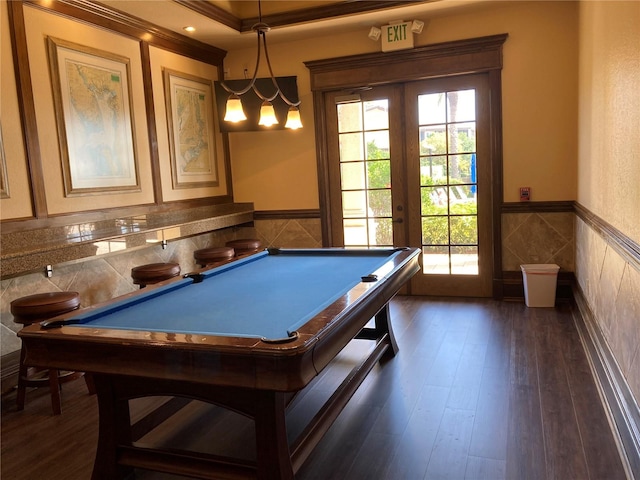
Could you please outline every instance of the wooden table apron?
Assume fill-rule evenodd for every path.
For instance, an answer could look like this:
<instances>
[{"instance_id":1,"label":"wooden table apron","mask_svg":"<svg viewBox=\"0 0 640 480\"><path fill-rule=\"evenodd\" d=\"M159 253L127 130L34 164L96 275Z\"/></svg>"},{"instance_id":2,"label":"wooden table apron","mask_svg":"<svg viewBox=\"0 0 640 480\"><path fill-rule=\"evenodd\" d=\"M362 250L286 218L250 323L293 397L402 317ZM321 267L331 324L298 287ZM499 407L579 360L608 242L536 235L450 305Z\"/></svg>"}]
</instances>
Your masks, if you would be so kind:
<instances>
[{"instance_id":1,"label":"wooden table apron","mask_svg":"<svg viewBox=\"0 0 640 480\"><path fill-rule=\"evenodd\" d=\"M298 329L299 337L291 342L270 344L251 337L206 337L166 332L110 331L108 335L90 327L66 327L44 330L37 324L20 331L30 365L92 372L99 402L100 432L93 474L94 480L124 478L136 467L204 478L244 478L287 479L293 476L376 362L385 354L394 355L397 349L389 317L389 302L409 279L419 270L417 249L408 249L396 258L393 272L382 276L374 285L362 282ZM197 453L153 448L135 443L145 432L130 423L128 399L146 396L171 396L197 399L219 405L254 418L256 431L256 463ZM371 354L354 369L292 445L287 442L285 415L287 405L295 393L305 387L353 338L365 338L376 342ZM375 327L363 327L375 316ZM73 317L67 314L57 318Z\"/></svg>"}]
</instances>

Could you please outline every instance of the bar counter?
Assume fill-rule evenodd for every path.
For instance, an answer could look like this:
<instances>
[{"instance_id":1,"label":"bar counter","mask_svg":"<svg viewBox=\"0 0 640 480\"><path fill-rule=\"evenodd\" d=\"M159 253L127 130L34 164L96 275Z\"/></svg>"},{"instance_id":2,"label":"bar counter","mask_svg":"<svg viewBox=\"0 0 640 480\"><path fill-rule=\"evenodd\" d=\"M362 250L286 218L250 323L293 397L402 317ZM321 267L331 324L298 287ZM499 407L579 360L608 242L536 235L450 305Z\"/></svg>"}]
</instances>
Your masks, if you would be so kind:
<instances>
[{"instance_id":1,"label":"bar counter","mask_svg":"<svg viewBox=\"0 0 640 480\"><path fill-rule=\"evenodd\" d=\"M1 279L9 278L38 270L45 271L47 266L71 261L87 259L103 255L132 250L213 231L224 228L245 224L253 221L254 208L252 203L231 203L156 213L149 213L53 227L13 232L0 235L1 248L0 253Z\"/></svg>"}]
</instances>

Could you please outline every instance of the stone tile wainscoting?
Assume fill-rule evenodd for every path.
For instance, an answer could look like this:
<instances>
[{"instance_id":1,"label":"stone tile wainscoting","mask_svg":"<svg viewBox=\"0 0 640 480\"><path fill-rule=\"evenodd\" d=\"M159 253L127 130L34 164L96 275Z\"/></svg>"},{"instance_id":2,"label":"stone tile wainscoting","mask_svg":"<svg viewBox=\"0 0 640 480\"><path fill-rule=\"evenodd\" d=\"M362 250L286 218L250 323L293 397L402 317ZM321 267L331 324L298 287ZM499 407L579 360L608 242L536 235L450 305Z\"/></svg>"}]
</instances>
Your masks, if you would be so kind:
<instances>
[{"instance_id":1,"label":"stone tile wainscoting","mask_svg":"<svg viewBox=\"0 0 640 480\"><path fill-rule=\"evenodd\" d=\"M573 272L575 268L574 254L575 246L574 220L575 216L573 212L548 212L528 213L506 213L502 215L502 262L504 271L520 271L520 264L542 264L553 263L559 265L562 271Z\"/></svg>"},{"instance_id":2,"label":"stone tile wainscoting","mask_svg":"<svg viewBox=\"0 0 640 480\"><path fill-rule=\"evenodd\" d=\"M322 239L320 219L316 218L300 218L298 219L281 219L255 220L254 223L257 236L262 242L265 247L299 248L322 248Z\"/></svg>"},{"instance_id":3,"label":"stone tile wainscoting","mask_svg":"<svg viewBox=\"0 0 640 480\"><path fill-rule=\"evenodd\" d=\"M615 432L618 436L619 447L627 463L630 478L640 478L640 348L640 246L636 243L580 206L576 204L576 261L574 297L577 307L574 317L586 351L590 359L593 372L608 410Z\"/></svg>"}]
</instances>

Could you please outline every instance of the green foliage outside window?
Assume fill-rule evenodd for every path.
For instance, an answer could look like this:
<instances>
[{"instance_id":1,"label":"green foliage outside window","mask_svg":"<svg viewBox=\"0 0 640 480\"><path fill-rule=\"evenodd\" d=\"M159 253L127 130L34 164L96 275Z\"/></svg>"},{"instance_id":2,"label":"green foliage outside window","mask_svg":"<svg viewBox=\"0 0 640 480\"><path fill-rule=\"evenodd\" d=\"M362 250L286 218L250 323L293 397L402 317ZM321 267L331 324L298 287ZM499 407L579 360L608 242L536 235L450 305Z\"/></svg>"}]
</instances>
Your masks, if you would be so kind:
<instances>
[{"instance_id":1,"label":"green foliage outside window","mask_svg":"<svg viewBox=\"0 0 640 480\"><path fill-rule=\"evenodd\" d=\"M421 209L423 215L428 212L428 216L423 216L422 227L423 244L446 245L451 238L452 244L477 244L477 206L475 201L455 203L440 205L434 203L432 196L428 194L429 188L422 188ZM368 196L369 207L376 218L376 245L392 245L393 241L392 232L393 225L390 219L392 214L390 193L391 183L391 162L387 151L376 146L374 142L368 142L367 147L367 188L380 188L384 190ZM437 184L431 177L422 176L422 185L428 187ZM461 135L466 141L462 143L475 146L472 139L467 139L465 135ZM468 165L461 165L464 172L469 170ZM447 221L447 215L455 215L451 221ZM461 187L467 191L469 187Z\"/></svg>"}]
</instances>

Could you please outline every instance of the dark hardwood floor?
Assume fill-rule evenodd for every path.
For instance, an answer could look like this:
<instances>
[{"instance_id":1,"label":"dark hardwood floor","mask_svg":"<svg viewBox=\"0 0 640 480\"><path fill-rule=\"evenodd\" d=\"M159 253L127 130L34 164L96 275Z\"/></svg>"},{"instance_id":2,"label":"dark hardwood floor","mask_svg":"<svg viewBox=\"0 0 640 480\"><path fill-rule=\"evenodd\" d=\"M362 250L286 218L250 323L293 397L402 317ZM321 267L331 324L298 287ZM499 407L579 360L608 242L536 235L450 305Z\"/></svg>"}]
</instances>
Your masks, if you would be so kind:
<instances>
[{"instance_id":1,"label":"dark hardwood floor","mask_svg":"<svg viewBox=\"0 0 640 480\"><path fill-rule=\"evenodd\" d=\"M392 302L392 319L400 350L397 356L376 366L295 477L299 479L448 479L457 480L544 479L626 479L625 473L572 318L570 304L530 310L522 304L479 299L464 300L399 297ZM63 386L63 415L52 416L47 390L28 392L25 411L15 412L15 392L2 397L1 478L8 480L62 480L90 478L97 439L97 406L95 397L88 395L83 381ZM254 456L251 421L209 405L193 401L140 441L250 457ZM294 436L341 379L343 373L368 345L356 340L291 404L288 419L290 434ZM140 418L158 404L145 399L132 404L135 418ZM178 477L143 471L135 473L139 479L174 479Z\"/></svg>"}]
</instances>

